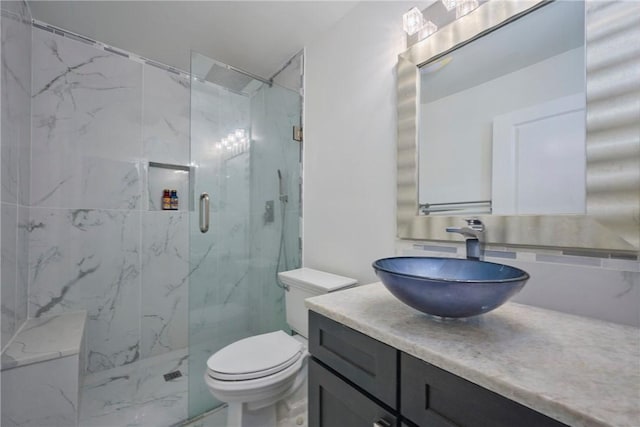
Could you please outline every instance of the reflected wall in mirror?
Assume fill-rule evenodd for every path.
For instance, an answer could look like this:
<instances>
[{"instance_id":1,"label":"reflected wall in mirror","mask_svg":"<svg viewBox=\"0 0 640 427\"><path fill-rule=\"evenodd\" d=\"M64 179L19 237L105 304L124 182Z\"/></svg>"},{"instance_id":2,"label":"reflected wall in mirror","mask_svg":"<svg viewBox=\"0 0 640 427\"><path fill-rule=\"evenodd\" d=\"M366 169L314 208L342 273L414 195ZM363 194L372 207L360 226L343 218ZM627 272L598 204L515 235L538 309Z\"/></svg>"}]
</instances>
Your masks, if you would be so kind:
<instances>
[{"instance_id":1,"label":"reflected wall in mirror","mask_svg":"<svg viewBox=\"0 0 640 427\"><path fill-rule=\"evenodd\" d=\"M640 238L640 47L640 2L504 0L489 2L407 49L398 59L398 177L397 210L398 237L403 239L456 240L444 228L462 224L461 214L473 214L487 224L486 243L526 246L589 249L638 253ZM542 16L543 23L536 23L536 15Z\"/></svg>"},{"instance_id":2,"label":"reflected wall in mirror","mask_svg":"<svg viewBox=\"0 0 640 427\"><path fill-rule=\"evenodd\" d=\"M479 213L516 214L585 213L585 87L584 64L584 2L554 2L546 5L438 59L420 67L420 91L418 189L423 214L462 214Z\"/></svg>"}]
</instances>

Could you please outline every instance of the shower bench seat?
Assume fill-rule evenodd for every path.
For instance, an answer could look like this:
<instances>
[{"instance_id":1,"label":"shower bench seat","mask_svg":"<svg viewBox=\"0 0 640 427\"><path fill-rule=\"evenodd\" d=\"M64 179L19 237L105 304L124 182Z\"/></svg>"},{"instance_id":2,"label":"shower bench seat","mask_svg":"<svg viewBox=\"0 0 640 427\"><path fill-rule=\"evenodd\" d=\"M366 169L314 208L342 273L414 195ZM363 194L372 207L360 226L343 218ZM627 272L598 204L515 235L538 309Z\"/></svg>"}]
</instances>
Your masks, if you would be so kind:
<instances>
[{"instance_id":1,"label":"shower bench seat","mask_svg":"<svg viewBox=\"0 0 640 427\"><path fill-rule=\"evenodd\" d=\"M2 390L3 421L8 420L20 426L78 426L79 397L84 369L84 338L86 318L86 311L80 311L26 320L2 352L1 361L3 392Z\"/></svg>"}]
</instances>

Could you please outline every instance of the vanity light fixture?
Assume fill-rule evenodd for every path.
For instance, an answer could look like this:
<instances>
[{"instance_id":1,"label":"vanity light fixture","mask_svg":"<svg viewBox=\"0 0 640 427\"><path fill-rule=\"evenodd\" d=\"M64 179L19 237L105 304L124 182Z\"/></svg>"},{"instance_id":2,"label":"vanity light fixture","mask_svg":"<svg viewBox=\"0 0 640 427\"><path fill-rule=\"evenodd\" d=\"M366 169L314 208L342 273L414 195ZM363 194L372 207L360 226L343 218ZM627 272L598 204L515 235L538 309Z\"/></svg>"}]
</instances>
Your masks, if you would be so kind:
<instances>
[{"instance_id":1,"label":"vanity light fixture","mask_svg":"<svg viewBox=\"0 0 640 427\"><path fill-rule=\"evenodd\" d=\"M416 7L412 7L408 12L403 15L403 28L406 33L410 36L421 30L424 24L424 17L421 11Z\"/></svg>"},{"instance_id":2,"label":"vanity light fixture","mask_svg":"<svg viewBox=\"0 0 640 427\"><path fill-rule=\"evenodd\" d=\"M424 16L420 10L416 7L414 7L403 15L403 28L409 36L419 32L419 39L421 40L436 32L438 28L436 24L429 20L425 20Z\"/></svg>"},{"instance_id":3,"label":"vanity light fixture","mask_svg":"<svg viewBox=\"0 0 640 427\"><path fill-rule=\"evenodd\" d=\"M419 39L421 40L429 36L437 31L438 29L437 25L432 22L433 21L427 20L424 24L420 31L419 35Z\"/></svg>"},{"instance_id":4,"label":"vanity light fixture","mask_svg":"<svg viewBox=\"0 0 640 427\"><path fill-rule=\"evenodd\" d=\"M452 9L456 8L457 4L458 4L459 0L441 0L447 11L451 11Z\"/></svg>"},{"instance_id":5,"label":"vanity light fixture","mask_svg":"<svg viewBox=\"0 0 640 427\"><path fill-rule=\"evenodd\" d=\"M456 19L457 19L469 13L475 9L478 8L479 4L478 0L457 0L456 3Z\"/></svg>"}]
</instances>

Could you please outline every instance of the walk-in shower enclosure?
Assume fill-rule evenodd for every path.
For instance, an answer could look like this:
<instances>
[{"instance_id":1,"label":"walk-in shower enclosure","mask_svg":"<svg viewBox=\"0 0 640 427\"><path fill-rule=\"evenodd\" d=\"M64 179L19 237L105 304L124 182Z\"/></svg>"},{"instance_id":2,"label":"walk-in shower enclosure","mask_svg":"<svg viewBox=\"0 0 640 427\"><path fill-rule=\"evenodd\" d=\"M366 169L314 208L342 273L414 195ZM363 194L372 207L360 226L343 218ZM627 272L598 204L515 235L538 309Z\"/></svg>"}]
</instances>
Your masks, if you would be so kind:
<instances>
[{"instance_id":1,"label":"walk-in shower enclosure","mask_svg":"<svg viewBox=\"0 0 640 427\"><path fill-rule=\"evenodd\" d=\"M66 401L63 393L52 392L44 376L18 375L17 362L25 372L42 362L64 357L56 351L33 362L33 353L40 343L3 355L2 377L38 387L43 394L36 409L2 381L2 425L25 424L36 412L57 400L72 407L82 426L113 425L170 426L219 406L209 392L203 379L209 355L242 337L285 328L284 291L278 286L275 271L296 268L300 265L300 143L293 140L292 127L300 125L301 100L299 91L256 79L197 53L192 54L192 70L179 70L37 20L33 22L26 2L1 1L2 102L0 179L2 188L1 254L1 327L3 352L13 343L25 324L52 325L59 319L86 313L81 367L83 386L74 388L75 398ZM200 194L209 194L209 230L200 232ZM163 190L175 190L179 203L163 210ZM53 342L61 342L54 328L42 332ZM177 371L183 375L165 378L164 374Z\"/></svg>"},{"instance_id":2,"label":"walk-in shower enclosure","mask_svg":"<svg viewBox=\"0 0 640 427\"><path fill-rule=\"evenodd\" d=\"M274 84L270 85L231 69L201 54L192 53L191 108L191 167L194 209L190 213L190 259L192 270L189 280L189 416L194 416L220 404L212 397L203 380L207 359L217 350L239 339L253 335L286 328L284 306L284 290L277 284L276 271L299 267L300 263L300 144L293 140L293 127L300 125L301 100L298 92ZM204 192L209 196L209 229L205 234L201 230L206 203L200 199Z\"/></svg>"}]
</instances>

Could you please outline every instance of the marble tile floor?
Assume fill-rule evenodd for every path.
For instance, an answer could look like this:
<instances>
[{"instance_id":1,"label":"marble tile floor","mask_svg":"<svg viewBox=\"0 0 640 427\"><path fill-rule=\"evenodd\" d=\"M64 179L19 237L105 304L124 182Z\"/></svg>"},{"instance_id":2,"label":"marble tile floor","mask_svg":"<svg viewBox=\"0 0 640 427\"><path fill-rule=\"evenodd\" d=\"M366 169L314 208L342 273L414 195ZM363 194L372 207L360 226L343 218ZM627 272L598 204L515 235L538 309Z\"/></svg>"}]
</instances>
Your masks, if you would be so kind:
<instances>
[{"instance_id":1,"label":"marble tile floor","mask_svg":"<svg viewBox=\"0 0 640 427\"><path fill-rule=\"evenodd\" d=\"M86 376L81 395L79 425L83 427L169 427L180 423L187 419L188 369L188 349L181 349L158 356L141 360L135 363L100 372ZM179 369L183 377L165 382L163 375Z\"/></svg>"},{"instance_id":2,"label":"marble tile floor","mask_svg":"<svg viewBox=\"0 0 640 427\"><path fill-rule=\"evenodd\" d=\"M188 390L188 349L181 349L127 365L85 376L80 401L79 427L226 427L227 412L225 406L211 411L191 420L187 420ZM278 406L278 427L307 427L307 419L306 384L300 390ZM179 369L183 376L165 383L163 375Z\"/></svg>"}]
</instances>

